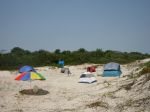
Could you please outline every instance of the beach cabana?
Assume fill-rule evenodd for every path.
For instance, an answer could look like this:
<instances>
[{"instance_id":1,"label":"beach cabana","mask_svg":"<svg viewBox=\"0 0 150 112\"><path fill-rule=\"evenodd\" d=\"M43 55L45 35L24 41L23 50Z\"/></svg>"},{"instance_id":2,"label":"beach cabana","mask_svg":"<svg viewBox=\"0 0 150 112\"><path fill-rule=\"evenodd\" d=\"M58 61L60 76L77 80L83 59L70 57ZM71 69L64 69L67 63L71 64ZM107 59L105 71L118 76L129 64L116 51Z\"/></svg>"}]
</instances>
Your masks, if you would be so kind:
<instances>
[{"instance_id":1,"label":"beach cabana","mask_svg":"<svg viewBox=\"0 0 150 112\"><path fill-rule=\"evenodd\" d=\"M122 72L121 71L120 64L113 62L111 62L104 65L104 67L103 76L106 77L113 77L120 76Z\"/></svg>"}]
</instances>

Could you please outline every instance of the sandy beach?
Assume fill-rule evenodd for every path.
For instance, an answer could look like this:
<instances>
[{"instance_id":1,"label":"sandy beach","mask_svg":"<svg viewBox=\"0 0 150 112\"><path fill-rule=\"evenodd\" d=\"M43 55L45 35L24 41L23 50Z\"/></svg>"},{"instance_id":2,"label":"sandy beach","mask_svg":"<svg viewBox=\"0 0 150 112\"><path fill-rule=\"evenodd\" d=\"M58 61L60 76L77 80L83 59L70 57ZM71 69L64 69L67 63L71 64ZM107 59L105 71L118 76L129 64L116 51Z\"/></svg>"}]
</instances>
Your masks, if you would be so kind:
<instances>
[{"instance_id":1,"label":"sandy beach","mask_svg":"<svg viewBox=\"0 0 150 112\"><path fill-rule=\"evenodd\" d=\"M139 63L135 63L125 65L121 65L122 74L121 77L102 77L101 75L103 72L103 65L97 65L96 72L93 73L98 81L91 84L78 83L79 78L82 73L85 72L87 67L95 64L86 64L74 66L68 66L72 74L69 76L64 73L60 73L60 68L50 67L52 66L43 67L39 67L35 69L40 73L47 79L43 81L37 80L29 82L30 81L17 81L13 79L18 75L18 71L0 71L0 112L150 112L150 80L145 82L144 81L146 76L142 76L136 79L129 78L130 74L138 72L137 68L139 67ZM36 85L44 93L37 95L29 95L18 93L20 91L33 88ZM146 60L139 62L144 63L150 60Z\"/></svg>"}]
</instances>

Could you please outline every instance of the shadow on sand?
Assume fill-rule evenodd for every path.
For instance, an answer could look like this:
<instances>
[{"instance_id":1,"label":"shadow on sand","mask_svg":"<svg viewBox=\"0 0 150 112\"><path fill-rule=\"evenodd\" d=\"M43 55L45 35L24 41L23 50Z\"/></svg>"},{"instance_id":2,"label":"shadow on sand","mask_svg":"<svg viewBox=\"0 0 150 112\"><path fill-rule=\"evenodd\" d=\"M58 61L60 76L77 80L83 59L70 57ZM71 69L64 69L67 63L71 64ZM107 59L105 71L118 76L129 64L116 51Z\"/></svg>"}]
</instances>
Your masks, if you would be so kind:
<instances>
[{"instance_id":1,"label":"shadow on sand","mask_svg":"<svg viewBox=\"0 0 150 112\"><path fill-rule=\"evenodd\" d=\"M49 94L49 92L45 90L41 89L37 89L39 90L36 92L33 91L33 89L25 89L20 91L19 92L19 93L27 95L34 95L38 96L41 95L45 95Z\"/></svg>"}]
</instances>

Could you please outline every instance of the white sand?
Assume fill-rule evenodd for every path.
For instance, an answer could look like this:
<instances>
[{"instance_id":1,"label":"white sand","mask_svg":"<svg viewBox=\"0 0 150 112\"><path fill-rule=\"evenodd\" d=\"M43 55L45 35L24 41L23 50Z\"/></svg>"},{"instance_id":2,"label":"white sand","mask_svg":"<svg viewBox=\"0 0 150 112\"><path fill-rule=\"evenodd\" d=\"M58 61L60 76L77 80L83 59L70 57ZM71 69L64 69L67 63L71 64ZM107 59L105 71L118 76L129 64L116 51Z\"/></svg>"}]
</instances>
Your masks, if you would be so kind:
<instances>
[{"instance_id":1,"label":"white sand","mask_svg":"<svg viewBox=\"0 0 150 112\"><path fill-rule=\"evenodd\" d=\"M31 88L35 85L44 90L50 93L43 95L23 95L18 92L25 89L30 89L30 82L26 81L17 81L13 79L18 75L17 71L9 72L11 71L0 71L0 112L107 112L136 112L137 109L142 112L148 112L150 109L146 107L139 106L134 103L133 98L139 100L139 98L145 97L150 95L148 90L150 82L149 80L145 85L138 87L142 89L141 94L138 90L138 93L136 87L128 91L124 89L120 89L124 83L132 83L133 80L131 79L126 82L129 74L133 72L134 67L129 68L129 65L122 65L121 68L123 73L120 78L117 77L113 78L97 76L103 73L103 66L99 66L96 68L96 72L92 73L97 77L97 82L92 84L88 84L78 83L79 78L82 72L86 72L86 67L94 64L83 64L85 65L72 66L68 66L72 74L69 78L68 75L61 73L59 68L46 67L42 67L36 68L37 72L41 73L47 79L44 81L40 81L36 80L31 82ZM94 103L95 101L100 106L95 106Z\"/></svg>"}]
</instances>

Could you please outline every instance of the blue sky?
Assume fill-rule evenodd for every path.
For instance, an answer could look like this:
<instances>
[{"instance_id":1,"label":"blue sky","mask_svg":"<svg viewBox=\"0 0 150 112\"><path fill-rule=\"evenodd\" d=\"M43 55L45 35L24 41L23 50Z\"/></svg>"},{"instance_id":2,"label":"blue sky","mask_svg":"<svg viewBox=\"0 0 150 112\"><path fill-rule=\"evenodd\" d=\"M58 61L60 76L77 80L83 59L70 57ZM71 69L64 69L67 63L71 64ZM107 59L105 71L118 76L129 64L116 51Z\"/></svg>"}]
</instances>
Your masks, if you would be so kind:
<instances>
[{"instance_id":1,"label":"blue sky","mask_svg":"<svg viewBox=\"0 0 150 112\"><path fill-rule=\"evenodd\" d=\"M94 50L98 48L105 50L116 50L126 52L132 52L134 51L146 53L150 53L150 0L0 0L0 49L10 50L15 47L20 47L27 50L33 51L42 49L50 51L54 51L55 49L66 50L77 50L80 48L84 48L89 51Z\"/></svg>"}]
</instances>

